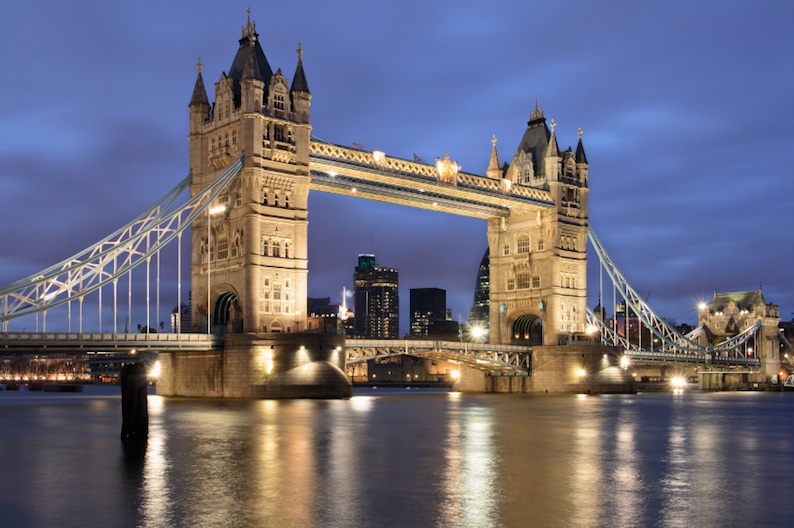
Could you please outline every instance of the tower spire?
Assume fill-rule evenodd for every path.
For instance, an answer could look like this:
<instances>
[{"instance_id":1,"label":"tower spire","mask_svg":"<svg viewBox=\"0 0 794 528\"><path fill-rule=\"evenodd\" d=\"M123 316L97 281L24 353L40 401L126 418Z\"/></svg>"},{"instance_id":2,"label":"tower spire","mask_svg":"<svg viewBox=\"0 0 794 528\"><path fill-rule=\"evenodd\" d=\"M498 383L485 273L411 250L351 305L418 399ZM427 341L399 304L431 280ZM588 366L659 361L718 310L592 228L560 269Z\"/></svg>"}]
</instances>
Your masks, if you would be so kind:
<instances>
[{"instance_id":1,"label":"tower spire","mask_svg":"<svg viewBox=\"0 0 794 528\"><path fill-rule=\"evenodd\" d=\"M303 51L302 45L300 42L297 50L296 50L298 57L298 61L290 92L299 92L310 93L304 70L302 63Z\"/></svg>"},{"instance_id":2,"label":"tower spire","mask_svg":"<svg viewBox=\"0 0 794 528\"><path fill-rule=\"evenodd\" d=\"M500 179L502 172L499 160L496 146L497 142L497 139L495 135L493 135L492 140L492 150L491 155L486 173L486 177L493 179Z\"/></svg>"}]
</instances>

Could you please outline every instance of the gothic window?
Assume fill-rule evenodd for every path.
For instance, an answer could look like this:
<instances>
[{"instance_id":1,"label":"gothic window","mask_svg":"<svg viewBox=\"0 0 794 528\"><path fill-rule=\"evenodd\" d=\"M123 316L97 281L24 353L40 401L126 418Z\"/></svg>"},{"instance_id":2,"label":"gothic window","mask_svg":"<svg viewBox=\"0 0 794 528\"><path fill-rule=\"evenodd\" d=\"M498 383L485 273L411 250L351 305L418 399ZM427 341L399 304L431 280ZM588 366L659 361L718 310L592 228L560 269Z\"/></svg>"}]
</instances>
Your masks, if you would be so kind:
<instances>
[{"instance_id":1,"label":"gothic window","mask_svg":"<svg viewBox=\"0 0 794 528\"><path fill-rule=\"evenodd\" d=\"M269 240L267 239L263 239L262 244L262 255L264 256L268 256L269 252Z\"/></svg>"},{"instance_id":2,"label":"gothic window","mask_svg":"<svg viewBox=\"0 0 794 528\"><path fill-rule=\"evenodd\" d=\"M277 125L274 130L275 141L280 142L285 142L286 140L285 131L283 126Z\"/></svg>"},{"instance_id":3,"label":"gothic window","mask_svg":"<svg viewBox=\"0 0 794 528\"><path fill-rule=\"evenodd\" d=\"M515 278L511 277L507 279L506 287L508 291L513 291L515 288Z\"/></svg>"},{"instance_id":4,"label":"gothic window","mask_svg":"<svg viewBox=\"0 0 794 528\"><path fill-rule=\"evenodd\" d=\"M517 289L528 289L530 286L530 276L528 272L519 272L517 275Z\"/></svg>"},{"instance_id":5,"label":"gothic window","mask_svg":"<svg viewBox=\"0 0 794 528\"><path fill-rule=\"evenodd\" d=\"M288 194L285 194L284 199L284 206L285 208L289 208L290 204L290 198Z\"/></svg>"},{"instance_id":6,"label":"gothic window","mask_svg":"<svg viewBox=\"0 0 794 528\"><path fill-rule=\"evenodd\" d=\"M545 248L545 244L543 239L539 239L537 245L538 251L543 251Z\"/></svg>"},{"instance_id":7,"label":"gothic window","mask_svg":"<svg viewBox=\"0 0 794 528\"><path fill-rule=\"evenodd\" d=\"M227 118L228 119L230 115L230 105L228 101L226 101L224 106L225 110L225 118Z\"/></svg>"},{"instance_id":8,"label":"gothic window","mask_svg":"<svg viewBox=\"0 0 794 528\"><path fill-rule=\"evenodd\" d=\"M290 281L289 279L285 279L284 283L284 287L285 289L289 289L290 287Z\"/></svg>"},{"instance_id":9,"label":"gothic window","mask_svg":"<svg viewBox=\"0 0 794 528\"><path fill-rule=\"evenodd\" d=\"M281 257L281 242L275 239L272 243L272 256L275 257Z\"/></svg>"},{"instance_id":10,"label":"gothic window","mask_svg":"<svg viewBox=\"0 0 794 528\"><path fill-rule=\"evenodd\" d=\"M268 205L268 189L264 187L263 186L262 191L261 205Z\"/></svg>"},{"instance_id":11,"label":"gothic window","mask_svg":"<svg viewBox=\"0 0 794 528\"><path fill-rule=\"evenodd\" d=\"M280 198L279 193L280 192L276 191L273 196L273 201L271 205L278 207Z\"/></svg>"},{"instance_id":12,"label":"gothic window","mask_svg":"<svg viewBox=\"0 0 794 528\"><path fill-rule=\"evenodd\" d=\"M529 236L525 235L520 235L517 240L517 253L521 254L522 253L529 253L530 247L530 240Z\"/></svg>"},{"instance_id":13,"label":"gothic window","mask_svg":"<svg viewBox=\"0 0 794 528\"><path fill-rule=\"evenodd\" d=\"M510 246L509 244L505 244L503 248L503 254L504 256L508 256L510 253Z\"/></svg>"},{"instance_id":14,"label":"gothic window","mask_svg":"<svg viewBox=\"0 0 794 528\"><path fill-rule=\"evenodd\" d=\"M540 288L541 283L540 282L540 276L535 275L535 276L532 277L532 288Z\"/></svg>"},{"instance_id":15,"label":"gothic window","mask_svg":"<svg viewBox=\"0 0 794 528\"><path fill-rule=\"evenodd\" d=\"M275 109L283 111L285 108L284 98L284 94L277 90L274 94L274 107Z\"/></svg>"},{"instance_id":16,"label":"gothic window","mask_svg":"<svg viewBox=\"0 0 794 528\"><path fill-rule=\"evenodd\" d=\"M237 131L233 131L232 134L232 145L237 145Z\"/></svg>"},{"instance_id":17,"label":"gothic window","mask_svg":"<svg viewBox=\"0 0 794 528\"><path fill-rule=\"evenodd\" d=\"M219 236L217 243L217 255L219 260L224 260L228 258L228 240L227 235L223 234Z\"/></svg>"},{"instance_id":18,"label":"gothic window","mask_svg":"<svg viewBox=\"0 0 794 528\"><path fill-rule=\"evenodd\" d=\"M265 313L269 313L271 311L270 294L268 291L264 292L263 299L262 308Z\"/></svg>"},{"instance_id":19,"label":"gothic window","mask_svg":"<svg viewBox=\"0 0 794 528\"><path fill-rule=\"evenodd\" d=\"M287 241L284 245L284 257L286 258L290 258L291 250L291 243ZM290 287L289 286L288 282L286 287Z\"/></svg>"}]
</instances>

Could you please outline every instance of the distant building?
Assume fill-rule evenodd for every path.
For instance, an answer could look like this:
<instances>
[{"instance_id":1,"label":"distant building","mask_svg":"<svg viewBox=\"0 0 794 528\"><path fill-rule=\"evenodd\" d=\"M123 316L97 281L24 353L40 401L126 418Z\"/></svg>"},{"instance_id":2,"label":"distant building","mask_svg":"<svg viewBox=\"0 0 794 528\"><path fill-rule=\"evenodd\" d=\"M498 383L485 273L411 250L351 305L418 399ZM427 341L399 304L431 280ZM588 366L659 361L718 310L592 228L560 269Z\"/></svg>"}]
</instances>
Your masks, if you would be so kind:
<instances>
[{"instance_id":1,"label":"distant building","mask_svg":"<svg viewBox=\"0 0 794 528\"><path fill-rule=\"evenodd\" d=\"M442 321L446 321L447 317L446 302L446 290L438 288L416 288L410 290L410 336L427 336L431 335L430 328L437 322Z\"/></svg>"},{"instance_id":2,"label":"distant building","mask_svg":"<svg viewBox=\"0 0 794 528\"><path fill-rule=\"evenodd\" d=\"M307 332L320 333L345 333L344 326L344 321L340 317L340 304L332 304L330 296L323 298L308 298L307 305Z\"/></svg>"},{"instance_id":3,"label":"distant building","mask_svg":"<svg viewBox=\"0 0 794 528\"><path fill-rule=\"evenodd\" d=\"M355 269L354 278L355 324L355 335L359 337L372 338L385 338L396 339L399 335L399 307L398 284L398 270L391 268L377 268L375 255L364 254L358 256L358 265Z\"/></svg>"},{"instance_id":4,"label":"distant building","mask_svg":"<svg viewBox=\"0 0 794 528\"><path fill-rule=\"evenodd\" d=\"M171 313L170 322L170 333L188 333L192 332L192 321L190 304L183 303L178 307L174 307Z\"/></svg>"},{"instance_id":5,"label":"distant building","mask_svg":"<svg viewBox=\"0 0 794 528\"><path fill-rule=\"evenodd\" d=\"M478 268L475 285L473 305L469 313L468 322L469 330L476 327L480 328L485 332L489 331L490 321L490 265L489 248L487 248Z\"/></svg>"}]
</instances>

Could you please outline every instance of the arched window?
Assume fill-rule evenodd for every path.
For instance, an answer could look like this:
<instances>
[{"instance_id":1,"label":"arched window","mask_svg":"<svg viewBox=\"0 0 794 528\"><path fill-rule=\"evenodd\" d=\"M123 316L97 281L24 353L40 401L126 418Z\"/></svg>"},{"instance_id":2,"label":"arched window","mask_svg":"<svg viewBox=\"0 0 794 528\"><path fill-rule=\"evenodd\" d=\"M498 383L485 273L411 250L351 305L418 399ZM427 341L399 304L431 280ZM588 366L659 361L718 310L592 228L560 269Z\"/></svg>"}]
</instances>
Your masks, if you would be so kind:
<instances>
[{"instance_id":1,"label":"arched window","mask_svg":"<svg viewBox=\"0 0 794 528\"><path fill-rule=\"evenodd\" d=\"M277 240L273 240L275 241L272 241L272 256L275 257L281 257L281 242Z\"/></svg>"},{"instance_id":2,"label":"arched window","mask_svg":"<svg viewBox=\"0 0 794 528\"><path fill-rule=\"evenodd\" d=\"M221 234L218 238L217 245L217 255L219 260L224 260L228 258L228 238L225 234Z\"/></svg>"},{"instance_id":3,"label":"arched window","mask_svg":"<svg viewBox=\"0 0 794 528\"><path fill-rule=\"evenodd\" d=\"M530 250L530 240L529 236L525 235L520 235L517 240L517 253L521 254L522 253L528 253Z\"/></svg>"}]
</instances>

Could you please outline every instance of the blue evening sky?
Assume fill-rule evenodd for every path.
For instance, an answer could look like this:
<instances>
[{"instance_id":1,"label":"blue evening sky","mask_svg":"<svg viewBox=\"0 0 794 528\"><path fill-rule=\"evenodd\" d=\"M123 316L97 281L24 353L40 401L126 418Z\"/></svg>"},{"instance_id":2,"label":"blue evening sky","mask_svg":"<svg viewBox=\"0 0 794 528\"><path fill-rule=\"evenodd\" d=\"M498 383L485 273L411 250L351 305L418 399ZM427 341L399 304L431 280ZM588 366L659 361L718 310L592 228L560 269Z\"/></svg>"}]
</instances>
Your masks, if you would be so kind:
<instances>
[{"instance_id":1,"label":"blue evening sky","mask_svg":"<svg viewBox=\"0 0 794 528\"><path fill-rule=\"evenodd\" d=\"M548 119L555 118L560 148L575 146L580 126L590 166L590 222L620 269L659 314L680 322L695 323L695 302L721 292L762 288L767 301L780 305L783 320L791 319L794 303L789 271L794 251L790 205L794 184L793 3L787 0L729 1L724 0L620 1L435 1L171 2L29 1L5 5L0 22L0 73L4 105L0 120L0 204L4 220L0 236L0 285L32 274L74 253L128 222L171 188L188 173L188 105L201 56L208 90L231 65L249 4L269 63L293 78L298 44L303 45L305 70L312 95L313 135L333 143L359 145L409 159L415 154L430 161L447 153L467 171L484 175L495 133L502 162L512 159L537 98ZM407 331L409 288L446 288L454 319L467 320L478 264L487 245L483 221L315 193L310 198L309 296L340 299L342 287L351 288L358 253L376 252L380 265L400 270L402 331ZM590 280L591 306L597 302L597 280Z\"/></svg>"}]
</instances>

